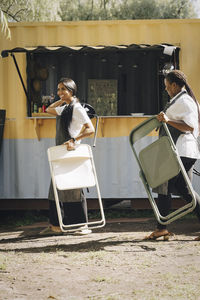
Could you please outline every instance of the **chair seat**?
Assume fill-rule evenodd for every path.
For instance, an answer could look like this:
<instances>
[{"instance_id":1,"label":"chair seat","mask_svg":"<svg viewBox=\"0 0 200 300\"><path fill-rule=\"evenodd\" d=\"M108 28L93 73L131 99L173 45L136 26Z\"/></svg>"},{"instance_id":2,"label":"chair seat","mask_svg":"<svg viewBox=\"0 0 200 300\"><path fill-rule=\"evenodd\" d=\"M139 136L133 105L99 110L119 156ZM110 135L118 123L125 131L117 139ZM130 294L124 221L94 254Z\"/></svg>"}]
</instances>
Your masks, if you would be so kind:
<instances>
[{"instance_id":1,"label":"chair seat","mask_svg":"<svg viewBox=\"0 0 200 300\"><path fill-rule=\"evenodd\" d=\"M180 166L178 162L176 153L173 149L169 139L167 136L163 136L139 152L139 159L145 176L148 183L151 188L155 188L164 183L170 179L176 176L180 171Z\"/></svg>"}]
</instances>

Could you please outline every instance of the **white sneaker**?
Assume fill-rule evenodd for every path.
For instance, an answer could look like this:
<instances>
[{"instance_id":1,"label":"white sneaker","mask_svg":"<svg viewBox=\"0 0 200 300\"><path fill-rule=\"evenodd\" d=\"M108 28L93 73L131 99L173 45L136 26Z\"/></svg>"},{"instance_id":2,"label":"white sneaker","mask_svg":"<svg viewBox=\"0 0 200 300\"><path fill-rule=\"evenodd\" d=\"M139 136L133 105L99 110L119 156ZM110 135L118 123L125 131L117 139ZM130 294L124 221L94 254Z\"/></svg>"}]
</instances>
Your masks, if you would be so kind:
<instances>
[{"instance_id":1,"label":"white sneaker","mask_svg":"<svg viewBox=\"0 0 200 300\"><path fill-rule=\"evenodd\" d=\"M92 230L87 227L89 226L86 225L81 227L80 228L79 230L74 233L77 235L85 235L93 233L92 232Z\"/></svg>"}]
</instances>

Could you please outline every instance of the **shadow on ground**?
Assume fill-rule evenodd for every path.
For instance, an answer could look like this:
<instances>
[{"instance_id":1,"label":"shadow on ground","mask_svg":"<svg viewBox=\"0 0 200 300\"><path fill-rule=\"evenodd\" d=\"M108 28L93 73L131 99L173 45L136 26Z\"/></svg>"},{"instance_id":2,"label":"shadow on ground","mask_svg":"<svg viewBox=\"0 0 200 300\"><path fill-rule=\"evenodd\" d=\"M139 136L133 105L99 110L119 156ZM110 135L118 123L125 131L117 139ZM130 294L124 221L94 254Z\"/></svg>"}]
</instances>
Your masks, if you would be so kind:
<instances>
[{"instance_id":1,"label":"shadow on ground","mask_svg":"<svg viewBox=\"0 0 200 300\"><path fill-rule=\"evenodd\" d=\"M67 234L42 236L39 235L40 231L48 225L46 222L40 223L36 223L30 226L22 226L15 228L11 228L1 227L0 234L0 252L12 251L28 253L49 252L63 251L66 252L94 252L103 250L110 251L115 251L113 247L123 245L123 250L126 243L128 247L127 251L132 252L153 251L157 250L152 245L148 246L148 241L144 241L143 238L148 234L155 229L156 223L154 219L150 218L142 218L136 220L124 219L109 220L104 228L93 230L92 234L85 236L75 236L71 234ZM194 241L195 236L199 235L200 225L197 219L194 217L180 220L173 223L168 226L169 230L175 234L169 242L171 243L175 242L186 243ZM135 248L130 248L133 244L138 246Z\"/></svg>"}]
</instances>

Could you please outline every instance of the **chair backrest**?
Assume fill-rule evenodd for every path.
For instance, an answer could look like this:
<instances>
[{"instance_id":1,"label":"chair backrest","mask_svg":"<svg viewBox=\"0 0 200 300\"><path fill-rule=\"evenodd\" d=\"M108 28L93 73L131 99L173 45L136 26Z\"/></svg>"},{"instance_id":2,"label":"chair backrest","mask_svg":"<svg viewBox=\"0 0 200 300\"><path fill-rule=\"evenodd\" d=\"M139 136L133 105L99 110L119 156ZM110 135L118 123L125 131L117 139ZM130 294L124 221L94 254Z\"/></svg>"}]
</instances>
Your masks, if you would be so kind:
<instances>
[{"instance_id":1,"label":"chair backrest","mask_svg":"<svg viewBox=\"0 0 200 300\"><path fill-rule=\"evenodd\" d=\"M148 183L151 188L154 188L166 182L170 179L176 176L180 171L180 167L179 163L177 159L177 155L173 148L168 136L163 136L139 152L139 160L142 167L143 172Z\"/></svg>"},{"instance_id":2,"label":"chair backrest","mask_svg":"<svg viewBox=\"0 0 200 300\"><path fill-rule=\"evenodd\" d=\"M156 128L160 127L162 124L158 121L156 117L155 116L148 119L141 123L132 130L130 134L129 139L132 146L137 140L138 140L149 134L151 132Z\"/></svg>"},{"instance_id":3,"label":"chair backrest","mask_svg":"<svg viewBox=\"0 0 200 300\"><path fill-rule=\"evenodd\" d=\"M48 158L51 165L52 175L55 180L56 186L59 190L63 190L83 188L95 186L96 184L93 161L92 156L91 147L86 144L82 144L77 146L76 150L72 151L67 151L66 146L64 145L52 147L48 149Z\"/></svg>"}]
</instances>

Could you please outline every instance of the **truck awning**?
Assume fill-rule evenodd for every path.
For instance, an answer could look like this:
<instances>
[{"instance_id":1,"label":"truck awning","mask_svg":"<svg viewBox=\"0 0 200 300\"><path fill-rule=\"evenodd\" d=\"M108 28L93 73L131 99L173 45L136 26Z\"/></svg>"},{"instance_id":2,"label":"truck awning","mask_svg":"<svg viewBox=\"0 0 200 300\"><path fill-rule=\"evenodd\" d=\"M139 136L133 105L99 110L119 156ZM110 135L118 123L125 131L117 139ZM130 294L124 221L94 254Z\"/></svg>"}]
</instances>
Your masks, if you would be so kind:
<instances>
[{"instance_id":1,"label":"truck awning","mask_svg":"<svg viewBox=\"0 0 200 300\"><path fill-rule=\"evenodd\" d=\"M55 46L36 46L22 47L18 47L11 49L1 51L1 57L4 58L11 56L12 57L17 70L18 74L29 104L31 103L25 84L23 79L16 59L15 54L19 53L30 54L44 54L49 53L62 54L66 53L73 54L79 54L106 53L104 52L111 53L119 53L138 52L142 51L146 52L153 51L158 52L159 57L165 55L170 56L170 60L176 60L175 58L179 52L180 48L177 46L165 43L162 44L157 44L153 45L145 44L141 44L119 45L104 45L92 46L88 45L70 46L61 45ZM28 114L29 116L29 111Z\"/></svg>"},{"instance_id":2,"label":"truck awning","mask_svg":"<svg viewBox=\"0 0 200 300\"><path fill-rule=\"evenodd\" d=\"M163 53L171 56L178 47L173 45L167 44L158 44L154 45L142 44L131 44L129 45L113 45L105 46L107 45L100 46L102 45L96 46L81 45L79 46L47 46L25 47L18 47L8 50L4 50L1 52L1 56L6 57L10 55L8 54L19 53L49 53L47 52L56 53L64 53L69 52L67 53L80 52L84 52L84 53L92 51L94 52L97 51L123 51L144 50L163 50Z\"/></svg>"}]
</instances>

